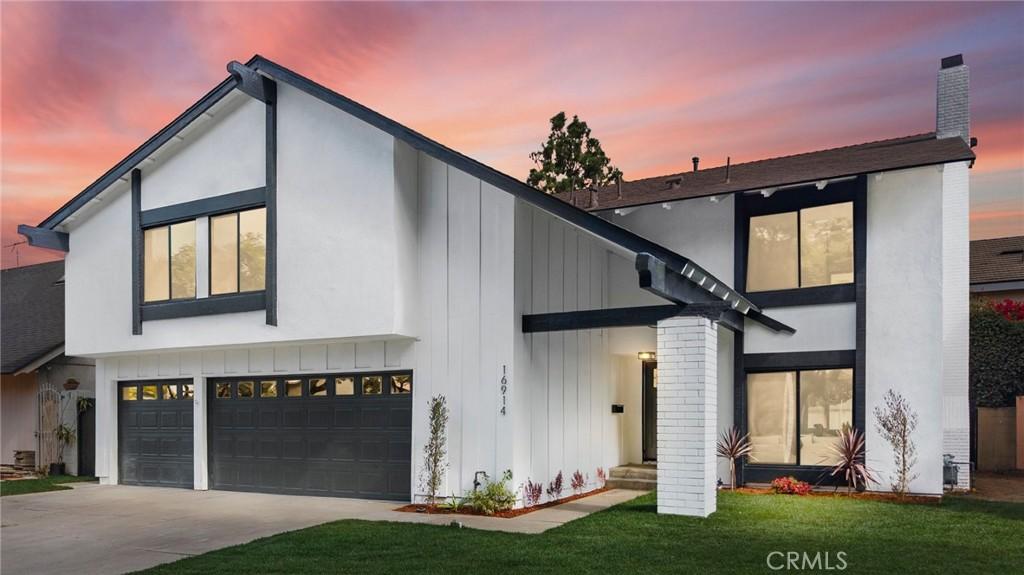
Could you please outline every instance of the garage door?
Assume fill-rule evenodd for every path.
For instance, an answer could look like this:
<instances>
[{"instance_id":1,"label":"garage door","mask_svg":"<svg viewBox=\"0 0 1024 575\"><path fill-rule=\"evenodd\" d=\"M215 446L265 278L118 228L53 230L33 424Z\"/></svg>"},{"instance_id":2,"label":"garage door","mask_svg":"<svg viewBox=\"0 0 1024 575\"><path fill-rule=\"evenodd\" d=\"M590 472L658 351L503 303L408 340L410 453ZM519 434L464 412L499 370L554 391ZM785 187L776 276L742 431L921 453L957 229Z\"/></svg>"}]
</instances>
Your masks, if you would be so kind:
<instances>
[{"instance_id":1,"label":"garage door","mask_svg":"<svg viewBox=\"0 0 1024 575\"><path fill-rule=\"evenodd\" d=\"M212 380L210 386L210 456L211 484L214 489L383 499L407 501L410 497L411 451L412 372L357 373Z\"/></svg>"},{"instance_id":2,"label":"garage door","mask_svg":"<svg viewBox=\"0 0 1024 575\"><path fill-rule=\"evenodd\" d=\"M193 403L194 391L192 381L164 380L165 381L120 382L118 393L118 423L119 427L118 452L120 482L124 484L146 485L191 488L193 484Z\"/></svg>"}]
</instances>

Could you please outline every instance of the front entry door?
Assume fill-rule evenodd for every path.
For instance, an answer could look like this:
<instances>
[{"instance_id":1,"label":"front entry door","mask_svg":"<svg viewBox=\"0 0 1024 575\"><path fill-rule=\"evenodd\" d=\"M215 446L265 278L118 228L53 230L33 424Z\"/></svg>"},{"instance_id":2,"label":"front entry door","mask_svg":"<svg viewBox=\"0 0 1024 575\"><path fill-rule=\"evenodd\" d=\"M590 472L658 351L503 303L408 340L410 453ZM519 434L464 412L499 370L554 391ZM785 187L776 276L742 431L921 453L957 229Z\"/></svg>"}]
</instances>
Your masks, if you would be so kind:
<instances>
[{"instance_id":1,"label":"front entry door","mask_svg":"<svg viewBox=\"0 0 1024 575\"><path fill-rule=\"evenodd\" d=\"M644 461L656 461L657 431L657 363L653 361L647 361L643 363L642 401L643 405L642 428L642 453Z\"/></svg>"}]
</instances>

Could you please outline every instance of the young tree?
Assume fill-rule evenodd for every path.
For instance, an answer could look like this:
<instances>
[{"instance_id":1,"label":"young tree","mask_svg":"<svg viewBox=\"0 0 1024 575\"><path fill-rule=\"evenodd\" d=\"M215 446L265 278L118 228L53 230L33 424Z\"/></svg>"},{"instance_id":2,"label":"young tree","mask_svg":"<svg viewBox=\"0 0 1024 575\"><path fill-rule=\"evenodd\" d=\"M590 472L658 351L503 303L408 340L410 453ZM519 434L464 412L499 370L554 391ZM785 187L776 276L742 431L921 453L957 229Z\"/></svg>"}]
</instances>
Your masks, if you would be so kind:
<instances>
[{"instance_id":1,"label":"young tree","mask_svg":"<svg viewBox=\"0 0 1024 575\"><path fill-rule=\"evenodd\" d=\"M890 388L884 398L884 406L876 406L874 410L877 430L893 449L894 461L896 469L893 475L892 491L902 497L909 491L909 484L918 476L911 471L917 460L916 447L911 436L916 428L918 421L918 416L910 407L906 399L900 394Z\"/></svg>"},{"instance_id":2,"label":"young tree","mask_svg":"<svg viewBox=\"0 0 1024 575\"><path fill-rule=\"evenodd\" d=\"M429 411L429 433L427 442L424 449L425 460L424 469L424 484L428 497L428 504L433 505L437 503L437 495L441 488L444 476L448 467L446 447L446 426L450 415L444 395L437 395L430 400Z\"/></svg>"},{"instance_id":3,"label":"young tree","mask_svg":"<svg viewBox=\"0 0 1024 575\"><path fill-rule=\"evenodd\" d=\"M539 151L529 154L538 167L531 169L527 181L531 185L551 194L608 185L621 178L622 172L611 164L598 139L591 137L591 131L587 124L574 115L568 123L565 112L560 112L550 119L551 133Z\"/></svg>"}]
</instances>

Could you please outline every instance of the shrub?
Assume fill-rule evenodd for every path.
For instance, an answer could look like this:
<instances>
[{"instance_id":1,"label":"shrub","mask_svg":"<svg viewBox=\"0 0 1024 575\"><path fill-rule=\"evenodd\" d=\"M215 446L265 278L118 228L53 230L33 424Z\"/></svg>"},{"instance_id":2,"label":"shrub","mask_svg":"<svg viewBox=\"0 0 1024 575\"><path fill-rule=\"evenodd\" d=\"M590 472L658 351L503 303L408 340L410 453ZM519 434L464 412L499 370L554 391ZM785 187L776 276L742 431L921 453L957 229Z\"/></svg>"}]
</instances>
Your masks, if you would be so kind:
<instances>
[{"instance_id":1,"label":"shrub","mask_svg":"<svg viewBox=\"0 0 1024 575\"><path fill-rule=\"evenodd\" d=\"M527 507L531 507L538 504L542 495L543 489L542 483L534 483L528 479L524 486L524 500Z\"/></svg>"},{"instance_id":2,"label":"shrub","mask_svg":"<svg viewBox=\"0 0 1024 575\"><path fill-rule=\"evenodd\" d=\"M603 487L606 483L607 478L605 470L603 467L598 467L596 471L596 476L598 480L600 486Z\"/></svg>"},{"instance_id":3,"label":"shrub","mask_svg":"<svg viewBox=\"0 0 1024 575\"><path fill-rule=\"evenodd\" d=\"M1019 351L1024 348L1024 301L1007 300L999 303L976 303L972 305L970 315L970 388L972 405L983 407L1009 407L1014 405L1014 397L1024 394L1024 354Z\"/></svg>"},{"instance_id":4,"label":"shrub","mask_svg":"<svg viewBox=\"0 0 1024 575\"><path fill-rule=\"evenodd\" d=\"M571 487L573 492L578 494L582 492L586 485L586 480L583 475L578 469L573 474L571 478Z\"/></svg>"},{"instance_id":5,"label":"shrub","mask_svg":"<svg viewBox=\"0 0 1024 575\"><path fill-rule=\"evenodd\" d=\"M742 457L749 456L753 449L753 447L749 440L749 434L745 435L741 435L739 430L734 426L728 430L723 432L717 443L717 456L728 459L730 467L730 487L736 489L736 461Z\"/></svg>"},{"instance_id":6,"label":"shrub","mask_svg":"<svg viewBox=\"0 0 1024 575\"><path fill-rule=\"evenodd\" d=\"M484 515L493 515L498 512L505 511L513 508L516 500L515 494L509 486L512 478L512 470L506 470L499 481L491 481L489 477L485 477L484 485L479 489L473 491L465 499L465 503Z\"/></svg>"},{"instance_id":7,"label":"shrub","mask_svg":"<svg viewBox=\"0 0 1024 575\"><path fill-rule=\"evenodd\" d=\"M786 494L805 495L811 491L811 487L809 483L798 480L791 476L787 477L781 477L774 479L771 483L771 487L774 493L779 494Z\"/></svg>"},{"instance_id":8,"label":"shrub","mask_svg":"<svg viewBox=\"0 0 1024 575\"><path fill-rule=\"evenodd\" d=\"M838 445L830 446L838 461L832 467L831 476L841 475L847 482L849 492L871 483L878 483L873 474L866 464L864 451L865 445L865 437L858 429L846 427L840 432Z\"/></svg>"},{"instance_id":9,"label":"shrub","mask_svg":"<svg viewBox=\"0 0 1024 575\"><path fill-rule=\"evenodd\" d=\"M548 486L546 492L550 500L556 500L560 498L563 490L563 475L560 470L555 478Z\"/></svg>"},{"instance_id":10,"label":"shrub","mask_svg":"<svg viewBox=\"0 0 1024 575\"><path fill-rule=\"evenodd\" d=\"M894 462L896 470L892 477L892 491L902 497L909 491L909 484L918 476L911 471L917 461L915 445L912 436L918 422L918 416L910 407L906 399L900 394L890 388L884 398L884 406L876 406L874 410L877 430L893 449Z\"/></svg>"},{"instance_id":11,"label":"shrub","mask_svg":"<svg viewBox=\"0 0 1024 575\"><path fill-rule=\"evenodd\" d=\"M448 464L446 458L446 430L449 414L445 396L439 395L432 398L429 403L429 431L428 440L424 448L425 459L423 472L424 476L423 482L428 499L428 504L437 504L437 494L440 490Z\"/></svg>"}]
</instances>

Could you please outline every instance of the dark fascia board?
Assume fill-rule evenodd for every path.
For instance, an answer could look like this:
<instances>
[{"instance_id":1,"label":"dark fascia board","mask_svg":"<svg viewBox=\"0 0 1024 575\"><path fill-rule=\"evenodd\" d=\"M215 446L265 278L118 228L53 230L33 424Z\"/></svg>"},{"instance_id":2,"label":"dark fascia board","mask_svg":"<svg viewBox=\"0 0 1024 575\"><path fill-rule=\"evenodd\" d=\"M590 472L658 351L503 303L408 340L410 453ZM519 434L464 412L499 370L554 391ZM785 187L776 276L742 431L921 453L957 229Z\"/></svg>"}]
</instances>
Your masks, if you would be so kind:
<instances>
[{"instance_id":1,"label":"dark fascia board","mask_svg":"<svg viewBox=\"0 0 1024 575\"><path fill-rule=\"evenodd\" d=\"M599 329L616 327L647 326L654 324L663 319L673 317L682 312L685 306L668 304L649 306L573 311L522 315L522 332L533 333L590 329Z\"/></svg>"},{"instance_id":2,"label":"dark fascia board","mask_svg":"<svg viewBox=\"0 0 1024 575\"><path fill-rule=\"evenodd\" d=\"M1005 291L1024 290L1024 279L1020 280L1011 280L992 282L986 282L972 283L969 289L971 293L987 293Z\"/></svg>"},{"instance_id":3,"label":"dark fascia board","mask_svg":"<svg viewBox=\"0 0 1024 575\"><path fill-rule=\"evenodd\" d=\"M169 141L183 129L222 99L237 87L238 82L236 78L229 76L180 115L81 192L40 223L37 227L51 229L56 227L72 214L83 207L101 192L125 175L139 163Z\"/></svg>"},{"instance_id":4,"label":"dark fascia board","mask_svg":"<svg viewBox=\"0 0 1024 575\"><path fill-rule=\"evenodd\" d=\"M214 196L177 204L141 211L141 222L142 228L221 213L236 211L263 206L266 200L266 187L260 187L247 190Z\"/></svg>"},{"instance_id":5,"label":"dark fascia board","mask_svg":"<svg viewBox=\"0 0 1024 575\"><path fill-rule=\"evenodd\" d=\"M51 229L29 226L24 224L20 224L17 229L18 233L26 238L30 246L57 250L65 253L69 251L69 237L67 233Z\"/></svg>"},{"instance_id":6,"label":"dark fascia board","mask_svg":"<svg viewBox=\"0 0 1024 575\"><path fill-rule=\"evenodd\" d=\"M259 74L253 69L236 61L231 61L227 66L227 70L238 83L238 89L244 93L266 104L273 104L275 100L276 95L271 87L273 81Z\"/></svg>"}]
</instances>

